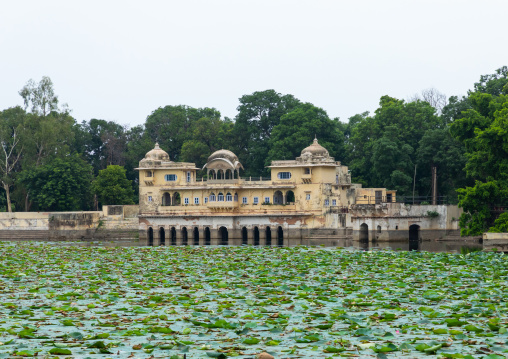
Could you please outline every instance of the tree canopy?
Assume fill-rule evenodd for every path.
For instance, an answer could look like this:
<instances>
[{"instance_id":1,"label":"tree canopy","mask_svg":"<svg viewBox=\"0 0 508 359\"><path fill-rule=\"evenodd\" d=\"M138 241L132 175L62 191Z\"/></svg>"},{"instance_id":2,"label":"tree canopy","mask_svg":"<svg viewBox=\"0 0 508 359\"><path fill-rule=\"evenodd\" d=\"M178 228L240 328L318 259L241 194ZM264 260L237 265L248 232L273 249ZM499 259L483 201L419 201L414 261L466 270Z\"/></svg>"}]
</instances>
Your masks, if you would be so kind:
<instances>
[{"instance_id":1,"label":"tree canopy","mask_svg":"<svg viewBox=\"0 0 508 359\"><path fill-rule=\"evenodd\" d=\"M446 97L436 89L427 89L405 101L386 95L380 98L378 107L372 114L365 112L353 115L345 122L330 118L325 110L303 101L290 94L283 94L271 89L240 96L236 115L233 119L223 118L218 110L212 107L196 108L184 105L165 105L153 110L146 118L144 124L130 128L111 121L95 118L77 123L65 105L61 106L51 79L45 76L38 82L31 80L19 91L25 107L11 107L0 111L0 206L9 211L37 209L41 210L90 209L92 188L101 204L125 204L137 201L138 181L137 165L157 140L173 161L187 161L203 167L211 153L224 147L236 153L245 170L244 176L268 175L267 167L272 160L294 159L316 137L335 159L350 167L353 181L369 187L384 187L397 190L397 198L404 201L404 196L431 196L431 168L437 168L438 195L458 204L465 210L459 221L463 234L475 235L487 230L505 228L497 218L507 218L502 212L508 207L508 70L505 65L492 74L482 75L466 95Z\"/></svg>"}]
</instances>

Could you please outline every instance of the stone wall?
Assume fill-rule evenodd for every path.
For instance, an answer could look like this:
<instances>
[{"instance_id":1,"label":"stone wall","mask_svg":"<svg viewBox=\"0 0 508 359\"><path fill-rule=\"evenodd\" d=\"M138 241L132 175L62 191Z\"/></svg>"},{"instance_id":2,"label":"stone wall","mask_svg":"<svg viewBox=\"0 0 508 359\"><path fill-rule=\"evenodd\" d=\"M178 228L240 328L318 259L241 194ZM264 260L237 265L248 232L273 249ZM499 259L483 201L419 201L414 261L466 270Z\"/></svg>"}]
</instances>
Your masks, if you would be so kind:
<instances>
[{"instance_id":1,"label":"stone wall","mask_svg":"<svg viewBox=\"0 0 508 359\"><path fill-rule=\"evenodd\" d=\"M488 232L483 234L483 246L484 250L495 250L499 251L508 252L508 233L490 233Z\"/></svg>"},{"instance_id":2,"label":"stone wall","mask_svg":"<svg viewBox=\"0 0 508 359\"><path fill-rule=\"evenodd\" d=\"M353 205L350 210L352 223L353 235L353 240L359 240L366 224L367 226L368 240L385 241L397 241L409 239L409 230L411 226L415 225L419 227L419 239L431 240L432 239L442 239L449 235L459 231L458 222L462 210L454 205L408 205L401 203L383 203L377 205L373 204L369 205L367 204Z\"/></svg>"},{"instance_id":3,"label":"stone wall","mask_svg":"<svg viewBox=\"0 0 508 359\"><path fill-rule=\"evenodd\" d=\"M139 227L137 215L139 206L106 206L102 211L78 212L30 212L0 213L0 240L49 240L53 241L66 240L137 240L139 236Z\"/></svg>"}]
</instances>

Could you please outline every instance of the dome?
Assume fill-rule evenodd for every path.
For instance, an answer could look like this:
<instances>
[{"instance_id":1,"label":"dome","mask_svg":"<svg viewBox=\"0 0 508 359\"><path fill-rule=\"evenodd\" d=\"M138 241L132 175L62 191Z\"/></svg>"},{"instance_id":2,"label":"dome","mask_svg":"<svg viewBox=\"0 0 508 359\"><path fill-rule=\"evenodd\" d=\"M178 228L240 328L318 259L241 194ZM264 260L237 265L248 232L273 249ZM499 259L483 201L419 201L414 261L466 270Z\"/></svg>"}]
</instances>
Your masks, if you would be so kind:
<instances>
[{"instance_id":1,"label":"dome","mask_svg":"<svg viewBox=\"0 0 508 359\"><path fill-rule=\"evenodd\" d=\"M238 161L238 157L231 151L223 149L216 151L209 156L208 158L208 162L209 162L215 159L226 159L233 163Z\"/></svg>"},{"instance_id":2,"label":"dome","mask_svg":"<svg viewBox=\"0 0 508 359\"><path fill-rule=\"evenodd\" d=\"M243 167L239 161L237 156L231 151L223 149L216 151L209 156L207 162L203 168L216 169L222 169L227 168L236 170Z\"/></svg>"},{"instance_id":3,"label":"dome","mask_svg":"<svg viewBox=\"0 0 508 359\"><path fill-rule=\"evenodd\" d=\"M329 157L329 153L323 146L319 145L317 138L316 137L311 145L302 150L301 155L302 156L307 153L313 156L316 156Z\"/></svg>"},{"instance_id":4,"label":"dome","mask_svg":"<svg viewBox=\"0 0 508 359\"><path fill-rule=\"evenodd\" d=\"M156 143L154 149L151 150L147 153L146 154L144 159L149 160L164 160L169 161L169 155L164 150L160 149L159 145L160 144Z\"/></svg>"}]
</instances>

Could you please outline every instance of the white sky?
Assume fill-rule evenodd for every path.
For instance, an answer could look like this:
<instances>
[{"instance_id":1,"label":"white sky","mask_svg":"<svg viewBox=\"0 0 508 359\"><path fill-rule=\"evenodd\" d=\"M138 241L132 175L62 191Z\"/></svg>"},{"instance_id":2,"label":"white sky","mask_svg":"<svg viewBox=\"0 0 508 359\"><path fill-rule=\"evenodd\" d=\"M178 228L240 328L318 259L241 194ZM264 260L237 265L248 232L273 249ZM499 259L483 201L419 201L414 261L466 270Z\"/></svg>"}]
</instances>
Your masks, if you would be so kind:
<instances>
[{"instance_id":1,"label":"white sky","mask_svg":"<svg viewBox=\"0 0 508 359\"><path fill-rule=\"evenodd\" d=\"M326 110L330 117L340 117L342 121L357 113L375 110L382 94L404 99L426 88L434 87L449 96L465 94L482 75L508 64L507 28L508 0L364 0L308 0L269 0L92 1L4 0L0 2L0 110L23 103L18 92L31 77L37 82L45 75L50 77L61 102L67 103L78 121L100 118L131 126L142 124L151 112L161 106L183 104L195 107L215 107L225 116L234 117L241 95L268 89L291 94Z\"/></svg>"}]
</instances>

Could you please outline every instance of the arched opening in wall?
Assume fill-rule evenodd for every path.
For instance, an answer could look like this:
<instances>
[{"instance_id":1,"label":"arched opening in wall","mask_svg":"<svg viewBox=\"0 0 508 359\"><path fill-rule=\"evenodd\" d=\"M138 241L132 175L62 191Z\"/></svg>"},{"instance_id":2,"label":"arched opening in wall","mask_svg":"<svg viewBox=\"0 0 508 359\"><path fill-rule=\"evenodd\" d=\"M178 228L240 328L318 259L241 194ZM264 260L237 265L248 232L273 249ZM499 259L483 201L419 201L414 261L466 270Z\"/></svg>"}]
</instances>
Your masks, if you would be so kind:
<instances>
[{"instance_id":1,"label":"arched opening in wall","mask_svg":"<svg viewBox=\"0 0 508 359\"><path fill-rule=\"evenodd\" d=\"M188 244L188 234L186 226L181 229L182 239L182 245L187 246Z\"/></svg>"},{"instance_id":2,"label":"arched opening in wall","mask_svg":"<svg viewBox=\"0 0 508 359\"><path fill-rule=\"evenodd\" d=\"M176 246L177 244L176 235L176 231L175 227L172 227L170 231L171 239L171 244L172 246Z\"/></svg>"},{"instance_id":3,"label":"arched opening in wall","mask_svg":"<svg viewBox=\"0 0 508 359\"><path fill-rule=\"evenodd\" d=\"M377 233L380 234L381 232L381 227L379 224L377 227Z\"/></svg>"},{"instance_id":4,"label":"arched opening in wall","mask_svg":"<svg viewBox=\"0 0 508 359\"><path fill-rule=\"evenodd\" d=\"M281 247L284 245L283 238L283 229L280 225L277 230L277 244L280 248Z\"/></svg>"},{"instance_id":5,"label":"arched opening in wall","mask_svg":"<svg viewBox=\"0 0 508 359\"><path fill-rule=\"evenodd\" d=\"M247 229L248 228L244 227L242 229L242 245L247 245L248 243L248 234Z\"/></svg>"},{"instance_id":6,"label":"arched opening in wall","mask_svg":"<svg viewBox=\"0 0 508 359\"><path fill-rule=\"evenodd\" d=\"M273 203L277 205L277 204L279 205L283 204L283 195L281 191L276 191L274 194L273 199Z\"/></svg>"},{"instance_id":7,"label":"arched opening in wall","mask_svg":"<svg viewBox=\"0 0 508 359\"><path fill-rule=\"evenodd\" d=\"M227 202L231 202L233 201L233 197L232 197L231 193L228 192L226 195L226 200Z\"/></svg>"},{"instance_id":8,"label":"arched opening in wall","mask_svg":"<svg viewBox=\"0 0 508 359\"><path fill-rule=\"evenodd\" d=\"M266 238L265 245L270 246L271 246L272 242L271 244L272 237L271 239L271 229L270 227L266 227L265 234L266 232Z\"/></svg>"},{"instance_id":9,"label":"arched opening in wall","mask_svg":"<svg viewBox=\"0 0 508 359\"><path fill-rule=\"evenodd\" d=\"M260 242L259 237L259 230L257 226L253 229L254 246L259 246Z\"/></svg>"},{"instance_id":10,"label":"arched opening in wall","mask_svg":"<svg viewBox=\"0 0 508 359\"><path fill-rule=\"evenodd\" d=\"M420 237L420 226L415 224L414 224L409 227L409 241L419 241Z\"/></svg>"},{"instance_id":11,"label":"arched opening in wall","mask_svg":"<svg viewBox=\"0 0 508 359\"><path fill-rule=\"evenodd\" d=\"M221 245L227 245L229 244L228 237L228 232L227 228L222 226L222 227L219 228L219 235L221 239Z\"/></svg>"},{"instance_id":12,"label":"arched opening in wall","mask_svg":"<svg viewBox=\"0 0 508 359\"><path fill-rule=\"evenodd\" d=\"M360 226L359 240L362 241L367 241L369 240L368 225L364 223Z\"/></svg>"},{"instance_id":13,"label":"arched opening in wall","mask_svg":"<svg viewBox=\"0 0 508 359\"><path fill-rule=\"evenodd\" d=\"M165 240L165 229L162 227L160 227L159 232L160 243L161 247L163 245L165 246L166 245Z\"/></svg>"},{"instance_id":14,"label":"arched opening in wall","mask_svg":"<svg viewBox=\"0 0 508 359\"><path fill-rule=\"evenodd\" d=\"M153 228L151 227L148 228L148 234L147 232L148 238L148 246L153 246Z\"/></svg>"},{"instance_id":15,"label":"arched opening in wall","mask_svg":"<svg viewBox=\"0 0 508 359\"><path fill-rule=\"evenodd\" d=\"M173 200L172 205L175 206L180 205L181 203L181 198L179 193L177 192L175 192L173 196Z\"/></svg>"},{"instance_id":16,"label":"arched opening in wall","mask_svg":"<svg viewBox=\"0 0 508 359\"><path fill-rule=\"evenodd\" d=\"M219 192L217 197L217 201L222 201L220 202L224 201L224 194L221 192Z\"/></svg>"},{"instance_id":17,"label":"arched opening in wall","mask_svg":"<svg viewBox=\"0 0 508 359\"><path fill-rule=\"evenodd\" d=\"M171 206L171 197L169 193L167 192L165 192L162 197L162 206Z\"/></svg>"},{"instance_id":18,"label":"arched opening in wall","mask_svg":"<svg viewBox=\"0 0 508 359\"><path fill-rule=\"evenodd\" d=\"M199 244L199 231L198 227L194 227L193 234L193 244L196 246L200 245Z\"/></svg>"},{"instance_id":19,"label":"arched opening in wall","mask_svg":"<svg viewBox=\"0 0 508 359\"><path fill-rule=\"evenodd\" d=\"M286 192L286 204L290 203L294 203L295 201L295 197L294 192L290 190Z\"/></svg>"},{"instance_id":20,"label":"arched opening in wall","mask_svg":"<svg viewBox=\"0 0 508 359\"><path fill-rule=\"evenodd\" d=\"M210 245L211 243L211 238L210 231L209 227L206 227L204 232L205 234L205 245Z\"/></svg>"}]
</instances>

